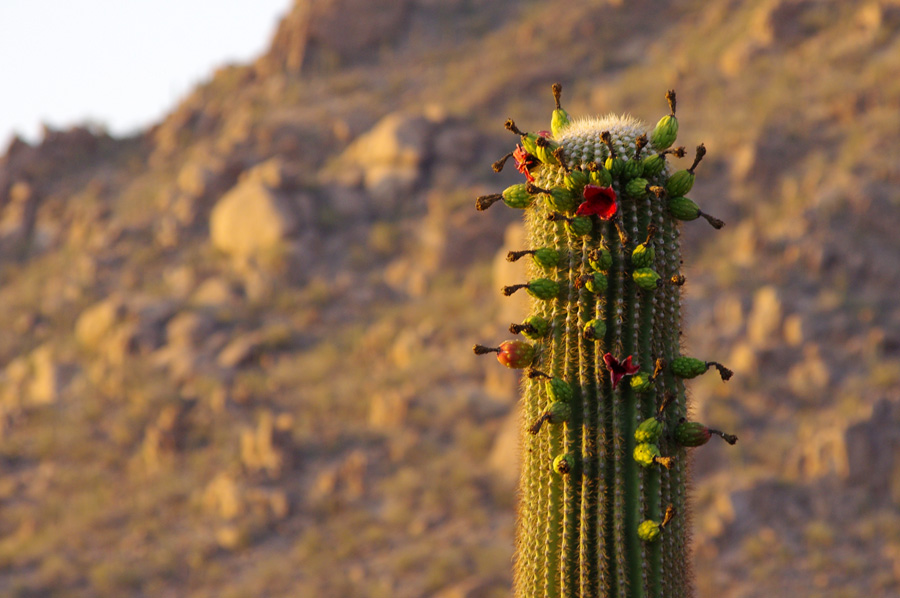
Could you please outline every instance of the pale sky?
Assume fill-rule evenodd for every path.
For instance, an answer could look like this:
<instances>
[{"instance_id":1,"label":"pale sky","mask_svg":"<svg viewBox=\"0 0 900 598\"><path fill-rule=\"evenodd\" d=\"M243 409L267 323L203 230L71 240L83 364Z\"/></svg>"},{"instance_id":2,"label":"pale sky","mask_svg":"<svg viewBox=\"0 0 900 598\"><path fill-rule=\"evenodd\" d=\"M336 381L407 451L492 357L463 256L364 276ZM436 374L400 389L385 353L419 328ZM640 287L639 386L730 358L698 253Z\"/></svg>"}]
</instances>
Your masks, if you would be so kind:
<instances>
[{"instance_id":1,"label":"pale sky","mask_svg":"<svg viewBox=\"0 0 900 598\"><path fill-rule=\"evenodd\" d=\"M293 0L0 0L0 153L4 152L14 131L30 141L37 141L42 121L58 129L87 120L105 125L112 134L127 134L161 119L195 84L207 80L214 68L227 63L245 63L263 52L281 17L290 7Z\"/></svg>"}]
</instances>

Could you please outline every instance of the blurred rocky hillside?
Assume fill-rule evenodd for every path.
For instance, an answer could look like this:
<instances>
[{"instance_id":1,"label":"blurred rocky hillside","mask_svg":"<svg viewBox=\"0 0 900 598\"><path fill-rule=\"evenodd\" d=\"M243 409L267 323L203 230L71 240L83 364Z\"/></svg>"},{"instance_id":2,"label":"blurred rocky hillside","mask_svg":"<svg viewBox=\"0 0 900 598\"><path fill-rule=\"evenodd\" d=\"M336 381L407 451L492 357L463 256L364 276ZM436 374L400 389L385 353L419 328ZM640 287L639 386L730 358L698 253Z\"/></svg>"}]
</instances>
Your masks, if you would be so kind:
<instances>
[{"instance_id":1,"label":"blurred rocky hillside","mask_svg":"<svg viewBox=\"0 0 900 598\"><path fill-rule=\"evenodd\" d=\"M255 64L221 67L153 128L134 138L115 139L96 129L47 130L37 146L14 140L0 161L0 594L6 596L321 596L483 598L509 595L518 428L515 375L470 353L473 342L501 341L522 310L497 291L522 276L498 256L522 246L518 214L501 206L477 214L473 199L518 181L515 172L492 173L490 165L515 145L502 123L511 115L527 131L549 123L552 81L562 81L571 115L629 111L651 125L665 112L665 90L677 89L682 145L707 144L693 199L728 223L718 232L699 222L685 223L686 341L693 355L716 357L737 372L727 386L709 376L691 383L696 417L741 437L735 448L713 443L694 452L696 582L701 598L900 596L900 303L900 2L893 0L580 1L567 3L455 0L297 0Z\"/></svg>"}]
</instances>

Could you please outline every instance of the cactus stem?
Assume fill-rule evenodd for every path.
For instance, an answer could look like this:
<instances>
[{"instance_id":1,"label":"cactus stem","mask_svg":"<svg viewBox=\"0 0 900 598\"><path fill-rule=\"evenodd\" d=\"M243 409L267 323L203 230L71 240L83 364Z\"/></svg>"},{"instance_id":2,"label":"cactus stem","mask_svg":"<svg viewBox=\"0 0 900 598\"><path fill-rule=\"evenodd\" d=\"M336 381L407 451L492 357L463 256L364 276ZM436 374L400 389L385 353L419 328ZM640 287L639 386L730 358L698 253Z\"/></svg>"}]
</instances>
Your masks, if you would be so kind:
<instances>
[{"instance_id":1,"label":"cactus stem","mask_svg":"<svg viewBox=\"0 0 900 598\"><path fill-rule=\"evenodd\" d=\"M530 379L544 378L545 379L552 379L552 376L541 371L531 368L529 368L524 374Z\"/></svg>"},{"instance_id":2,"label":"cactus stem","mask_svg":"<svg viewBox=\"0 0 900 598\"><path fill-rule=\"evenodd\" d=\"M721 431L709 428L708 430L710 434L714 434L719 436L730 445L734 445L738 439L736 435L728 434Z\"/></svg>"},{"instance_id":3,"label":"cactus stem","mask_svg":"<svg viewBox=\"0 0 900 598\"><path fill-rule=\"evenodd\" d=\"M501 349L498 347L493 348L484 346L482 345L476 344L473 348L474 353L477 355L482 355L493 352L496 353L500 353Z\"/></svg>"},{"instance_id":4,"label":"cactus stem","mask_svg":"<svg viewBox=\"0 0 900 598\"><path fill-rule=\"evenodd\" d=\"M537 435L545 422L549 420L551 416L549 412L544 412L535 422L528 430L531 435Z\"/></svg>"},{"instance_id":5,"label":"cactus stem","mask_svg":"<svg viewBox=\"0 0 900 598\"><path fill-rule=\"evenodd\" d=\"M562 89L562 85L558 82L552 84L551 88L554 98L555 102L555 106L557 110L561 109L560 100Z\"/></svg>"},{"instance_id":6,"label":"cactus stem","mask_svg":"<svg viewBox=\"0 0 900 598\"><path fill-rule=\"evenodd\" d=\"M663 520L660 524L660 528L664 528L675 516L677 512L673 505L669 504L666 509Z\"/></svg>"},{"instance_id":7,"label":"cactus stem","mask_svg":"<svg viewBox=\"0 0 900 598\"><path fill-rule=\"evenodd\" d=\"M487 209L491 206L498 201L502 200L502 194L491 194L489 195L480 196L476 198L476 209L479 211L483 211Z\"/></svg>"},{"instance_id":8,"label":"cactus stem","mask_svg":"<svg viewBox=\"0 0 900 598\"><path fill-rule=\"evenodd\" d=\"M513 156L513 152L510 152L492 164L492 170L497 173L500 173L503 169L507 160Z\"/></svg>"},{"instance_id":9,"label":"cactus stem","mask_svg":"<svg viewBox=\"0 0 900 598\"><path fill-rule=\"evenodd\" d=\"M539 193L550 194L550 191L541 188L537 186L530 182L526 184L526 191L530 194L537 194Z\"/></svg>"},{"instance_id":10,"label":"cactus stem","mask_svg":"<svg viewBox=\"0 0 900 598\"><path fill-rule=\"evenodd\" d=\"M505 286L501 289L504 296L509 296L519 290L523 288L528 288L529 284L525 283L524 284L520 284Z\"/></svg>"},{"instance_id":11,"label":"cactus stem","mask_svg":"<svg viewBox=\"0 0 900 598\"><path fill-rule=\"evenodd\" d=\"M635 160L639 159L641 153L643 149L648 143L647 134L641 134L635 141L636 149L633 157Z\"/></svg>"},{"instance_id":12,"label":"cactus stem","mask_svg":"<svg viewBox=\"0 0 900 598\"><path fill-rule=\"evenodd\" d=\"M513 334L519 334L523 332L526 332L530 334L537 334L537 329L533 325L529 324L520 324L512 323L509 327L509 332Z\"/></svg>"},{"instance_id":13,"label":"cactus stem","mask_svg":"<svg viewBox=\"0 0 900 598\"><path fill-rule=\"evenodd\" d=\"M699 216L702 217L708 221L710 225L714 228L718 230L724 227L725 223L721 220L699 210Z\"/></svg>"},{"instance_id":14,"label":"cactus stem","mask_svg":"<svg viewBox=\"0 0 900 598\"><path fill-rule=\"evenodd\" d=\"M675 117L676 109L676 92L673 90L668 90L666 95L666 99L670 108L670 115Z\"/></svg>"},{"instance_id":15,"label":"cactus stem","mask_svg":"<svg viewBox=\"0 0 900 598\"><path fill-rule=\"evenodd\" d=\"M667 364L666 360L662 357L656 358L654 372L650 379L651 381L655 381L663 372Z\"/></svg>"},{"instance_id":16,"label":"cactus stem","mask_svg":"<svg viewBox=\"0 0 900 598\"><path fill-rule=\"evenodd\" d=\"M706 363L707 369L710 367L715 367L718 371L723 381L728 381L733 375L733 371L727 368L718 362L711 361Z\"/></svg>"},{"instance_id":17,"label":"cactus stem","mask_svg":"<svg viewBox=\"0 0 900 598\"><path fill-rule=\"evenodd\" d=\"M520 136L527 136L527 133L519 130L512 118L508 118L505 123L505 128L510 131Z\"/></svg>"},{"instance_id":18,"label":"cactus stem","mask_svg":"<svg viewBox=\"0 0 900 598\"><path fill-rule=\"evenodd\" d=\"M519 251L509 251L506 259L510 262L515 262L521 258L527 255L534 255L536 252L536 250L523 250Z\"/></svg>"},{"instance_id":19,"label":"cactus stem","mask_svg":"<svg viewBox=\"0 0 900 598\"><path fill-rule=\"evenodd\" d=\"M686 169L689 173L694 174L694 170L699 164L705 155L707 150L706 151L705 145L702 143L696 147L696 154L693 162L690 168Z\"/></svg>"},{"instance_id":20,"label":"cactus stem","mask_svg":"<svg viewBox=\"0 0 900 598\"><path fill-rule=\"evenodd\" d=\"M570 170L566 163L565 156L565 149L561 146L553 150L552 154L559 162L562 169L568 174Z\"/></svg>"},{"instance_id":21,"label":"cactus stem","mask_svg":"<svg viewBox=\"0 0 900 598\"><path fill-rule=\"evenodd\" d=\"M603 143L607 146L609 153L609 157L615 158L617 154L614 147L612 143L611 135L609 131L605 131L601 133L601 139Z\"/></svg>"}]
</instances>

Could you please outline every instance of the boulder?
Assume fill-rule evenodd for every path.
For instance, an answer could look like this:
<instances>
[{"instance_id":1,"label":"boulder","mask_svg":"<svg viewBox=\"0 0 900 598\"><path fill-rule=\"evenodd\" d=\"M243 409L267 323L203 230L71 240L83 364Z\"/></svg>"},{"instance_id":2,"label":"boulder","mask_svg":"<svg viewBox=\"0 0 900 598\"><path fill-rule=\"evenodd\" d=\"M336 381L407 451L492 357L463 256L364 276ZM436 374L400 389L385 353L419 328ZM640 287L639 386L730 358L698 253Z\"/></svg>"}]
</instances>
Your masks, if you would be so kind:
<instances>
[{"instance_id":1,"label":"boulder","mask_svg":"<svg viewBox=\"0 0 900 598\"><path fill-rule=\"evenodd\" d=\"M239 261L247 261L257 256L279 250L294 231L297 223L288 203L259 180L249 178L235 186L220 199L213 209L210 221L211 241L216 248Z\"/></svg>"}]
</instances>

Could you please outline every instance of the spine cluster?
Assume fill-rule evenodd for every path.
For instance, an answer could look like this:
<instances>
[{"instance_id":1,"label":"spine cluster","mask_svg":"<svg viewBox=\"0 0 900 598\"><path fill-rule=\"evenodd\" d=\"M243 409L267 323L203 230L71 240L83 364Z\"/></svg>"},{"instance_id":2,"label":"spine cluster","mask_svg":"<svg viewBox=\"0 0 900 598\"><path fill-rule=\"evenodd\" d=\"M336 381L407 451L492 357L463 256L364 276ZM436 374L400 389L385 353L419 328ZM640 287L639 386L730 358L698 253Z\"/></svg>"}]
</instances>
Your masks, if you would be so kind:
<instances>
[{"instance_id":1,"label":"spine cluster","mask_svg":"<svg viewBox=\"0 0 900 598\"><path fill-rule=\"evenodd\" d=\"M720 363L680 355L681 289L679 223L703 217L717 230L724 223L704 212L687 196L706 149L701 143L689 168L673 171L668 159L685 157L684 147L672 148L678 132L674 91L667 94L670 111L648 135L639 121L626 117L572 120L560 104L561 85L552 85L555 102L550 131L523 132L509 119L505 127L521 139L515 149L493 165L499 172L511 157L526 180L499 193L476 198L476 209L484 210L499 202L524 211L529 246L509 251L508 260L530 259L530 278L502 288L505 295L523 291L532 296L532 314L510 326L510 333L521 336L494 347L475 345L475 354L495 353L504 366L524 370L523 467L520 488L515 584L517 597L679 597L692 595L686 489L686 448L704 444L715 434L733 445L737 438L689 420L684 382L714 367L724 381L733 374Z\"/></svg>"}]
</instances>

